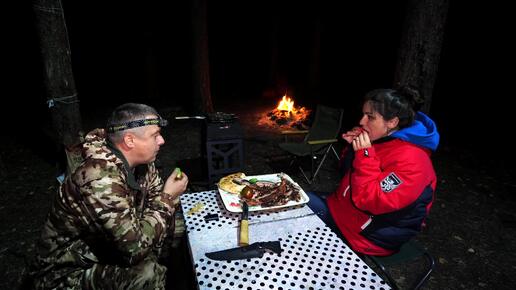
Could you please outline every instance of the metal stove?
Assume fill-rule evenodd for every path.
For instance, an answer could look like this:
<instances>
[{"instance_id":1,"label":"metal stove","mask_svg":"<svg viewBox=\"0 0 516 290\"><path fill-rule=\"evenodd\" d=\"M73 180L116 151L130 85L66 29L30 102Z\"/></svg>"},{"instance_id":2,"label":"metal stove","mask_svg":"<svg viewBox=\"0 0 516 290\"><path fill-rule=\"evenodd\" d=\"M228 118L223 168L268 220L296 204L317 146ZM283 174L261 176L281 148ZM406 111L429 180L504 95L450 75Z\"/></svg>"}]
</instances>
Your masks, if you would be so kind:
<instances>
[{"instance_id":1,"label":"metal stove","mask_svg":"<svg viewBox=\"0 0 516 290\"><path fill-rule=\"evenodd\" d=\"M211 185L223 176L232 173L244 170L243 130L235 114L218 112L207 114L205 130L203 137L205 137L208 180Z\"/></svg>"}]
</instances>

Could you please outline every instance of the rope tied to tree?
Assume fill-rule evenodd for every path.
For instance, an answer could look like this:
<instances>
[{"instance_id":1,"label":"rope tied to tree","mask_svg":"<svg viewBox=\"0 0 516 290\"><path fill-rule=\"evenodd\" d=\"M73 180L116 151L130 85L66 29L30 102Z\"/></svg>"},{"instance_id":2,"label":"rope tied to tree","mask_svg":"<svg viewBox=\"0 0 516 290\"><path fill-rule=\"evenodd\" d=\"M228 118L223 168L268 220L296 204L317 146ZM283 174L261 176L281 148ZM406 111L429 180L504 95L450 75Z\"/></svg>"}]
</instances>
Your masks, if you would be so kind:
<instances>
[{"instance_id":1,"label":"rope tied to tree","mask_svg":"<svg viewBox=\"0 0 516 290\"><path fill-rule=\"evenodd\" d=\"M72 95L62 97L54 98L47 100L48 107L50 108L54 107L56 102L58 102L64 104L69 104L78 103L79 101L79 99L77 97L77 93L75 93Z\"/></svg>"}]
</instances>

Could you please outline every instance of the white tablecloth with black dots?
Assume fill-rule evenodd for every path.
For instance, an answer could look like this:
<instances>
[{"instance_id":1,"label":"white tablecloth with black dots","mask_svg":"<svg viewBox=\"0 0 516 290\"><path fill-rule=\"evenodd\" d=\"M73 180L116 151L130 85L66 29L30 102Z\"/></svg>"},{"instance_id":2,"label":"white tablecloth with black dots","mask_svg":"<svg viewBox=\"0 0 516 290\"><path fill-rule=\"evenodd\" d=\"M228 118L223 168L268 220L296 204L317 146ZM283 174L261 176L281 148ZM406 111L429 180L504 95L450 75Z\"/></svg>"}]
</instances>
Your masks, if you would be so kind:
<instances>
[{"instance_id":1,"label":"white tablecloth with black dots","mask_svg":"<svg viewBox=\"0 0 516 290\"><path fill-rule=\"evenodd\" d=\"M268 211L249 212L249 235L250 243L266 241L280 241L283 252L280 255L266 252L262 258L228 261L218 261L207 258L204 253L238 247L238 239L240 214L226 211L217 191L205 191L183 194L181 198L181 204L184 215L189 245L193 261L197 283L200 289L310 289L391 289L388 285L318 218L308 206L300 206L267 212ZM204 219L207 214L218 214L218 220L208 221Z\"/></svg>"}]
</instances>

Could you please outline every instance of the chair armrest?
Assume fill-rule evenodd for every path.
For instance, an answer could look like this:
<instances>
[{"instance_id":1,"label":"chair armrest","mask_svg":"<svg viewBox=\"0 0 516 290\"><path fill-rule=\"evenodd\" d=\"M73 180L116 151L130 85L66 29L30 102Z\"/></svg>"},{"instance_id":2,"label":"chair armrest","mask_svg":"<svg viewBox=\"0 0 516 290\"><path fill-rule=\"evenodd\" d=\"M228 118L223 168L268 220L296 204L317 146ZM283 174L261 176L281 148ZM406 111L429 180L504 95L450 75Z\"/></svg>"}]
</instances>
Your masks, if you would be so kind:
<instances>
[{"instance_id":1,"label":"chair armrest","mask_svg":"<svg viewBox=\"0 0 516 290\"><path fill-rule=\"evenodd\" d=\"M323 140L316 140L308 141L307 143L310 145L327 144L330 143L334 143L338 141L337 139L327 139Z\"/></svg>"},{"instance_id":2,"label":"chair armrest","mask_svg":"<svg viewBox=\"0 0 516 290\"><path fill-rule=\"evenodd\" d=\"M285 138L285 142L288 142L288 136L291 135L307 134L310 132L307 130L283 130L285 131L281 131L281 133Z\"/></svg>"},{"instance_id":3,"label":"chair armrest","mask_svg":"<svg viewBox=\"0 0 516 290\"><path fill-rule=\"evenodd\" d=\"M310 131L306 130L284 130L286 131L281 131L281 134L285 134L289 135L296 134L306 134Z\"/></svg>"}]
</instances>

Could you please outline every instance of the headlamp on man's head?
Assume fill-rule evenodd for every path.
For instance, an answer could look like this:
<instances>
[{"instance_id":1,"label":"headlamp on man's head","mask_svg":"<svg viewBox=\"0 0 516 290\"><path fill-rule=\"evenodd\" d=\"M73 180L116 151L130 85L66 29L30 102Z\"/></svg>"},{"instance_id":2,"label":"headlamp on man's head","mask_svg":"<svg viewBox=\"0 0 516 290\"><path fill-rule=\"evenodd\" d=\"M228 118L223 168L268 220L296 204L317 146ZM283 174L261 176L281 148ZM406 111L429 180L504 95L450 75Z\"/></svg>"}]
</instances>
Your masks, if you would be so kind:
<instances>
[{"instance_id":1,"label":"headlamp on man's head","mask_svg":"<svg viewBox=\"0 0 516 290\"><path fill-rule=\"evenodd\" d=\"M125 123L122 124L109 126L107 129L109 133L113 133L133 128L145 126L150 125L157 125L160 127L164 127L168 125L168 121L158 116L157 118L143 119L132 121Z\"/></svg>"}]
</instances>

